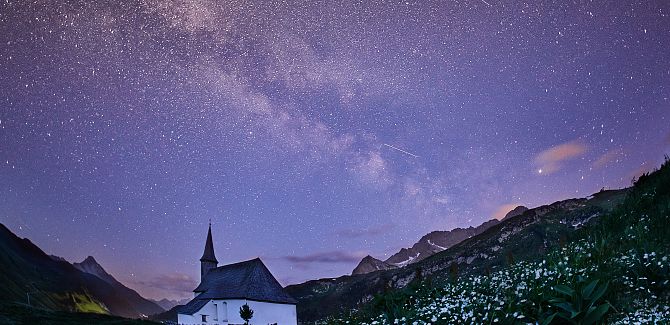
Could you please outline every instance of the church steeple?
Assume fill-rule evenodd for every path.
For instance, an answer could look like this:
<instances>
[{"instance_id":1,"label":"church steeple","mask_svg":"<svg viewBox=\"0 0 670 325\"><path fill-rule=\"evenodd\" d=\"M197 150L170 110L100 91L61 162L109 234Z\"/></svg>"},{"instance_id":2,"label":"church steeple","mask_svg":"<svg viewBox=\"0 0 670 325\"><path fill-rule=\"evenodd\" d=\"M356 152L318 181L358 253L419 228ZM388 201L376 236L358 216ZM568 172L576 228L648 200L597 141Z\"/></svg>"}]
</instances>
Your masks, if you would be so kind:
<instances>
[{"instance_id":1,"label":"church steeple","mask_svg":"<svg viewBox=\"0 0 670 325\"><path fill-rule=\"evenodd\" d=\"M203 254L200 259L201 265L201 282L209 270L217 267L218 262L215 256L212 238L211 229L211 220L210 222L206 242Z\"/></svg>"}]
</instances>

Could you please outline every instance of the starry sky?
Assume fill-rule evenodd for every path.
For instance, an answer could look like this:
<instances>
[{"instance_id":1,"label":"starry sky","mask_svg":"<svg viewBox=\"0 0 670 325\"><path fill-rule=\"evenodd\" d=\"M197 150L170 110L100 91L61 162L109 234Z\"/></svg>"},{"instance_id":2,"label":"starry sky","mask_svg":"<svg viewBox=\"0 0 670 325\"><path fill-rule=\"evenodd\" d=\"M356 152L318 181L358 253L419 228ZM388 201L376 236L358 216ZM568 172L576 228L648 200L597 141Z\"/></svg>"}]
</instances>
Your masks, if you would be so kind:
<instances>
[{"instance_id":1,"label":"starry sky","mask_svg":"<svg viewBox=\"0 0 670 325\"><path fill-rule=\"evenodd\" d=\"M603 188L627 187L635 177L658 166L670 149L670 1L511 1L507 0L397 1L226 1L204 0L27 1L3 0L0 4L0 221L21 237L27 237L49 253L77 262L92 254L113 276L150 298L188 298L199 279L199 263L210 218L217 257L224 264L260 256L283 285L349 273L364 254L385 258L431 231L477 225L521 205L532 207L571 197L584 197Z\"/></svg>"}]
</instances>

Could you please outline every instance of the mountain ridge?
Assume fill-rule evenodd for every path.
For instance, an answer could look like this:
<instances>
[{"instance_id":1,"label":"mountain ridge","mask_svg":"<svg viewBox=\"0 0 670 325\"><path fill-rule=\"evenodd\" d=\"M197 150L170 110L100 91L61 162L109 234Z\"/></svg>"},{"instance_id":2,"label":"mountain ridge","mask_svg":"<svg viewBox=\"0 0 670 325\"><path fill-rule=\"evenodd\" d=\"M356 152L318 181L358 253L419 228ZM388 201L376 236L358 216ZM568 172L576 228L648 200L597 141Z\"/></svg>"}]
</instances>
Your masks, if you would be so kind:
<instances>
[{"instance_id":1,"label":"mountain ridge","mask_svg":"<svg viewBox=\"0 0 670 325\"><path fill-rule=\"evenodd\" d=\"M375 258L369 255L365 256L353 270L351 274L354 275L360 274L364 274L381 270L386 270L398 267L397 266Z\"/></svg>"},{"instance_id":2,"label":"mountain ridge","mask_svg":"<svg viewBox=\"0 0 670 325\"><path fill-rule=\"evenodd\" d=\"M501 220L501 221L506 220L513 217L520 215L529 210L530 209L526 207L521 205L516 207L507 213Z\"/></svg>"},{"instance_id":3,"label":"mountain ridge","mask_svg":"<svg viewBox=\"0 0 670 325\"><path fill-rule=\"evenodd\" d=\"M188 298L179 300L173 300L165 298L158 300L152 299L148 299L163 308L166 312L177 306L184 305L190 301L191 299Z\"/></svg>"},{"instance_id":4,"label":"mountain ridge","mask_svg":"<svg viewBox=\"0 0 670 325\"><path fill-rule=\"evenodd\" d=\"M399 251L383 261L369 256L363 258L352 272L352 276L382 270L388 270L401 267L418 262L433 255L434 254L443 251L456 244L470 237L475 236L500 222L496 219L491 219L475 227L460 228L456 228L446 231L433 231L423 236L414 244L408 248L401 248Z\"/></svg>"},{"instance_id":5,"label":"mountain ridge","mask_svg":"<svg viewBox=\"0 0 670 325\"><path fill-rule=\"evenodd\" d=\"M109 283L95 275L80 270L60 257L48 255L27 238L19 238L4 225L0 223L0 265L3 265L3 275L0 279L0 286L4 289L0 294L0 304L27 303L31 306L57 311L102 313L131 318L139 318L147 316L155 310L159 312L163 309L152 303L135 305L132 298L127 301L127 291L118 286Z\"/></svg>"}]
</instances>

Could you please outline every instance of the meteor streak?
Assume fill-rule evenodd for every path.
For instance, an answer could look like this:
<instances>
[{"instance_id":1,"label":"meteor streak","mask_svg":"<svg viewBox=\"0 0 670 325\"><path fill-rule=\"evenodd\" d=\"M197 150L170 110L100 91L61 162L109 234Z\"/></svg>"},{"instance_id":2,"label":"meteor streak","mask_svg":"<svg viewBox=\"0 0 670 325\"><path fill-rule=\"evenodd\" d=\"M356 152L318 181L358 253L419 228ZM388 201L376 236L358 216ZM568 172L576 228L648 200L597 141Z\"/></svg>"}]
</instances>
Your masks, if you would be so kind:
<instances>
[{"instance_id":1,"label":"meteor streak","mask_svg":"<svg viewBox=\"0 0 670 325\"><path fill-rule=\"evenodd\" d=\"M409 152L393 146L389 144L384 143L381 145L386 146L395 150L411 156L415 158L418 158L419 156Z\"/></svg>"}]
</instances>

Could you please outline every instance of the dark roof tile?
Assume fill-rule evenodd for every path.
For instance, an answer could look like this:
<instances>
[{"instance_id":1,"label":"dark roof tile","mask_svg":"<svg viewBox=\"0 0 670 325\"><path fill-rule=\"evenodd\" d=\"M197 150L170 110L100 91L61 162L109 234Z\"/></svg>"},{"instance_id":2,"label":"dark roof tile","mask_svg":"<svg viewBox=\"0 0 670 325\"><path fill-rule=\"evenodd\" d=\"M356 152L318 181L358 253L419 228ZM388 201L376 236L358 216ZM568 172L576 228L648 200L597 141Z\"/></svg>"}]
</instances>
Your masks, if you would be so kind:
<instances>
[{"instance_id":1,"label":"dark roof tile","mask_svg":"<svg viewBox=\"0 0 670 325\"><path fill-rule=\"evenodd\" d=\"M198 311L203 307L206 305L209 300L205 300L193 299L188 303L178 308L177 312L181 314L192 315Z\"/></svg>"},{"instance_id":2,"label":"dark roof tile","mask_svg":"<svg viewBox=\"0 0 670 325\"><path fill-rule=\"evenodd\" d=\"M193 300L228 299L245 299L270 302L290 304L297 304L296 300L286 293L282 286L278 282L259 258L251 260L222 266L210 270L194 292L202 292Z\"/></svg>"}]
</instances>

